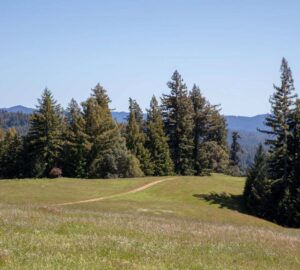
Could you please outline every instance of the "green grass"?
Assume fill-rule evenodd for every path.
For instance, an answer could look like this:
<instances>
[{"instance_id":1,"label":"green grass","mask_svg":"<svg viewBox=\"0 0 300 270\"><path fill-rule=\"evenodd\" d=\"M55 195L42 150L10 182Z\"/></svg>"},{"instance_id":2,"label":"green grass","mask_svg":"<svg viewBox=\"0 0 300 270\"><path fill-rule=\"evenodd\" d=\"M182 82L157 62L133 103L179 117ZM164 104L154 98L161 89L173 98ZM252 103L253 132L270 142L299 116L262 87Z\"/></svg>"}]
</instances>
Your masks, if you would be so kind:
<instances>
[{"instance_id":1,"label":"green grass","mask_svg":"<svg viewBox=\"0 0 300 270\"><path fill-rule=\"evenodd\" d=\"M300 230L284 228L267 221L245 214L241 195L245 179L218 175L208 177L171 177L166 181L134 194L129 194L97 202L64 206L55 206L55 204L112 195L126 192L157 180L158 178L107 180L81 180L69 179L47 180L14 180L0 181L0 268L7 269L214 269L300 269Z\"/></svg>"}]
</instances>

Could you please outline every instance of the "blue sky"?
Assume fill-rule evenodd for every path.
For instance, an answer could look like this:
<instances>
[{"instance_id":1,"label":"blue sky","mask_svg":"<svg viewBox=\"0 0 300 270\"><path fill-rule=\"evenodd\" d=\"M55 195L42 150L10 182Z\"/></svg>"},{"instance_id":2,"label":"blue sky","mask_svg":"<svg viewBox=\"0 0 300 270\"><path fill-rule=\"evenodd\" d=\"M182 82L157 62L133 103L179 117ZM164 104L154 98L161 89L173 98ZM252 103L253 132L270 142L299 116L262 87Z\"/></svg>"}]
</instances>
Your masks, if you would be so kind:
<instances>
[{"instance_id":1,"label":"blue sky","mask_svg":"<svg viewBox=\"0 0 300 270\"><path fill-rule=\"evenodd\" d=\"M251 115L269 112L268 98L273 92L272 84L279 82L279 69L282 56L287 58L293 71L296 89L300 78L300 29L299 25L300 1L252 0L193 0L113 0L109 1L75 0L22 0L9 1L0 1L0 107L7 107L18 104L33 107L45 86L52 90L56 99L65 107L72 97L81 102L89 96L91 88L99 82L107 89L112 101L111 107L119 111L127 110L129 97L135 98L143 108L147 107L152 94L159 96L163 93L168 93L166 83L177 68L190 88L196 82L206 97L213 103L221 103L224 114Z\"/></svg>"}]
</instances>

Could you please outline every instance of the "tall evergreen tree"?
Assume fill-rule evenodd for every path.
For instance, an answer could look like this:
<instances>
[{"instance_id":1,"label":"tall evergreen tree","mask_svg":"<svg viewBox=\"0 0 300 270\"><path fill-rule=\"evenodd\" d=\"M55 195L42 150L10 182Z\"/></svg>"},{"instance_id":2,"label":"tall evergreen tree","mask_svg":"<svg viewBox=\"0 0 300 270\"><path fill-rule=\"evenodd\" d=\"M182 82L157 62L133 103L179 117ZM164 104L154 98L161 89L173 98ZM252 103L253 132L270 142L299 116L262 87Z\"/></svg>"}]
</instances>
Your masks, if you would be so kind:
<instances>
[{"instance_id":1,"label":"tall evergreen tree","mask_svg":"<svg viewBox=\"0 0 300 270\"><path fill-rule=\"evenodd\" d=\"M194 146L193 156L194 162L194 168L197 175L206 174L210 173L211 171L224 172L228 164L227 141L227 133L226 122L223 116L220 115L218 106L210 104L201 93L201 92L198 86L194 85L192 90L190 93L190 98L192 102L194 111L194 130L193 128Z\"/></svg>"},{"instance_id":2,"label":"tall evergreen tree","mask_svg":"<svg viewBox=\"0 0 300 270\"><path fill-rule=\"evenodd\" d=\"M244 197L247 209L252 213L258 216L268 218L273 210L272 202L271 183L269 179L268 181L267 157L262 145L258 146L253 165L249 169L245 186L244 191Z\"/></svg>"},{"instance_id":3,"label":"tall evergreen tree","mask_svg":"<svg viewBox=\"0 0 300 270\"><path fill-rule=\"evenodd\" d=\"M296 186L300 187L300 99L297 99L296 103L296 107L293 114L293 123L291 127L292 138L289 144L290 149L289 150L290 153L292 153L293 166L292 169L292 177L296 182L295 181Z\"/></svg>"},{"instance_id":4,"label":"tall evergreen tree","mask_svg":"<svg viewBox=\"0 0 300 270\"><path fill-rule=\"evenodd\" d=\"M288 141L288 151L290 158L289 177L286 183L281 184L276 181L273 185L275 186L274 190L276 191L274 198L277 194L281 194L280 195L277 208L275 212L276 214L276 219L278 223L294 227L300 227L300 100L297 98L295 109L292 114L293 114L293 119L290 126L291 135ZM276 197L272 200L275 201ZM279 190L283 187L283 190Z\"/></svg>"},{"instance_id":5,"label":"tall evergreen tree","mask_svg":"<svg viewBox=\"0 0 300 270\"><path fill-rule=\"evenodd\" d=\"M30 167L30 176L43 177L47 176L52 168L61 166L61 156L63 148L63 137L62 112L61 107L57 104L52 95L51 91L46 88L43 93L41 99L39 99L37 109L32 116L30 121L31 125L29 132L26 138L26 152L27 150L30 160L30 164L27 165Z\"/></svg>"},{"instance_id":6,"label":"tall evergreen tree","mask_svg":"<svg viewBox=\"0 0 300 270\"><path fill-rule=\"evenodd\" d=\"M91 149L88 160L88 176L92 178L126 177L141 176L142 173L139 167L139 162L128 151L124 140L122 137L118 126L112 117L109 107L110 100L104 88L99 83L92 91L91 97L85 102L83 104L84 115L86 124L86 131L89 136L91 145Z\"/></svg>"},{"instance_id":7,"label":"tall evergreen tree","mask_svg":"<svg viewBox=\"0 0 300 270\"><path fill-rule=\"evenodd\" d=\"M261 132L271 135L269 139L266 142L269 147L270 159L269 157L270 167L269 165L270 172L271 179L281 179L285 182L287 182L289 176L290 156L288 150L288 142L291 135L290 128L292 117L293 108L295 104L294 83L291 70L285 58L283 58L281 66L281 86L279 87L274 85L275 92L270 100L272 110L270 115L266 118L266 125L270 130L261 130Z\"/></svg>"},{"instance_id":8,"label":"tall evergreen tree","mask_svg":"<svg viewBox=\"0 0 300 270\"><path fill-rule=\"evenodd\" d=\"M210 108L208 120L207 135L207 140L216 142L224 151L228 151L227 138L227 125L225 117L220 113L220 109L218 105L211 105Z\"/></svg>"},{"instance_id":9,"label":"tall evergreen tree","mask_svg":"<svg viewBox=\"0 0 300 270\"><path fill-rule=\"evenodd\" d=\"M194 147L193 128L193 107L190 97L189 99L187 88L181 76L178 71L175 71L171 79L167 84L171 91L169 95L163 95L162 100L162 105L163 119L166 133L168 137L169 144L171 155L174 165L175 173L183 175L190 175L194 174L193 151Z\"/></svg>"},{"instance_id":10,"label":"tall evergreen tree","mask_svg":"<svg viewBox=\"0 0 300 270\"><path fill-rule=\"evenodd\" d=\"M151 161L150 152L145 148L146 138L135 117L136 117L136 111L132 106L131 102L129 108L130 112L127 126L126 127L126 139L127 147L132 153L132 154L136 156L140 163L142 171L143 171L145 175L153 175L154 171L153 170L153 165Z\"/></svg>"},{"instance_id":11,"label":"tall evergreen tree","mask_svg":"<svg viewBox=\"0 0 300 270\"><path fill-rule=\"evenodd\" d=\"M76 101L72 99L67 109L67 127L65 137L64 163L64 175L70 177L77 177L82 178L87 177L87 162L88 156L91 146L90 139L86 132L86 123L81 109Z\"/></svg>"},{"instance_id":12,"label":"tall evergreen tree","mask_svg":"<svg viewBox=\"0 0 300 270\"><path fill-rule=\"evenodd\" d=\"M207 162L206 155L204 147L204 144L206 140L206 136L208 124L209 106L204 96L202 96L199 86L194 85L190 94L190 97L193 105L194 113L194 126L193 130L194 144L193 156L194 162L194 167L196 175L201 175L207 168Z\"/></svg>"},{"instance_id":13,"label":"tall evergreen tree","mask_svg":"<svg viewBox=\"0 0 300 270\"><path fill-rule=\"evenodd\" d=\"M266 118L266 124L269 130L261 131L272 136L265 142L269 147L269 174L272 181L272 202L275 206L269 218L276 220L279 224L283 224L291 226L294 224L297 213L295 210L295 206L293 194L297 193L294 187L293 169L294 159L294 150L290 151L291 147L295 142L293 135L293 128L295 120L294 115L296 100L296 96L294 93L294 83L291 70L287 61L283 58L281 66L281 87L274 86L275 92L270 100L272 110L270 116Z\"/></svg>"},{"instance_id":14,"label":"tall evergreen tree","mask_svg":"<svg viewBox=\"0 0 300 270\"><path fill-rule=\"evenodd\" d=\"M281 68L281 87L274 86L275 92L270 100L272 110L271 115L266 118L266 124L269 129L261 131L270 135L266 143L269 147L268 170L268 174L270 181L270 188L260 185L263 189L261 193L265 193L271 190L271 195L267 197L269 207L265 207L264 212L264 216L269 219L275 221L280 224L290 226L300 226L300 212L299 199L300 191L298 173L299 146L300 106L296 100L296 95L294 95L294 85L291 71L286 60L283 57ZM249 196L255 196L255 192L251 191ZM257 215L261 212L257 210Z\"/></svg>"},{"instance_id":15,"label":"tall evergreen tree","mask_svg":"<svg viewBox=\"0 0 300 270\"><path fill-rule=\"evenodd\" d=\"M164 127L161 114L161 110L158 104L157 100L155 96L153 96L150 103L150 108L147 112L147 126L146 130L147 138L146 146L149 151L151 155L151 161L154 166L154 170L153 174L156 176L160 176L169 175L173 173L173 163L170 154L167 138L164 131Z\"/></svg>"},{"instance_id":16,"label":"tall evergreen tree","mask_svg":"<svg viewBox=\"0 0 300 270\"><path fill-rule=\"evenodd\" d=\"M137 102L137 101L131 98L129 98L129 112L133 112L135 117L135 119L138 125L141 130L144 128L144 119L143 112L141 108ZM130 115L129 115L127 120L129 121Z\"/></svg>"},{"instance_id":17,"label":"tall evergreen tree","mask_svg":"<svg viewBox=\"0 0 300 270\"><path fill-rule=\"evenodd\" d=\"M17 133L16 129L10 127L2 138L2 141L0 137L0 178L17 178L22 176L22 162L21 158L22 148L22 141L20 137Z\"/></svg>"},{"instance_id":18,"label":"tall evergreen tree","mask_svg":"<svg viewBox=\"0 0 300 270\"><path fill-rule=\"evenodd\" d=\"M237 131L233 131L232 134L232 142L230 152L230 161L232 166L239 166L240 164L240 159L239 155L242 150L240 145L239 143L239 139L241 138L238 132Z\"/></svg>"}]
</instances>

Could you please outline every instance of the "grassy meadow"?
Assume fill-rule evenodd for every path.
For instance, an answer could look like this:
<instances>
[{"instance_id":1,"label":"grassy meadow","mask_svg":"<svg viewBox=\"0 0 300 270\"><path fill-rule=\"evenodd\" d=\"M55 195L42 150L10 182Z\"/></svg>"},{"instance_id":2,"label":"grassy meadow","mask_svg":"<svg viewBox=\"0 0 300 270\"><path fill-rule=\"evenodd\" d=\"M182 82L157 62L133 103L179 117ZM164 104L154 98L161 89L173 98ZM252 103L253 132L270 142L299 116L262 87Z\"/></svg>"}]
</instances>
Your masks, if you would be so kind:
<instances>
[{"instance_id":1,"label":"grassy meadow","mask_svg":"<svg viewBox=\"0 0 300 270\"><path fill-rule=\"evenodd\" d=\"M215 174L209 177L173 177L109 180L78 180L74 179L36 180L0 180L0 269L212 269L300 269L300 230L284 228L267 221L246 214L242 202L242 194L244 179ZM145 189L140 188L160 179L165 180ZM76 202L96 198L103 198L102 200L83 203ZM75 203L68 205L60 205L69 202Z\"/></svg>"}]
</instances>

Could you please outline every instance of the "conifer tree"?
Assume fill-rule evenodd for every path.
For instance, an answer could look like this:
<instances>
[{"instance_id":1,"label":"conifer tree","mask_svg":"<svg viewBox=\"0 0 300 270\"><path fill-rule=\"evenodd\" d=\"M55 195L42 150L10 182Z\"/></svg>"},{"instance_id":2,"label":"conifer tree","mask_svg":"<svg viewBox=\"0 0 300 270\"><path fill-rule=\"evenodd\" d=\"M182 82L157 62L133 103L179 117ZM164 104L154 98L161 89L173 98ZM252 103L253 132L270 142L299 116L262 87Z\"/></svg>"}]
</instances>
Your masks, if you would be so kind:
<instances>
[{"instance_id":1,"label":"conifer tree","mask_svg":"<svg viewBox=\"0 0 300 270\"><path fill-rule=\"evenodd\" d=\"M147 140L146 145L151 155L151 161L154 166L154 176L160 176L171 175L173 172L173 163L171 159L170 154L167 138L164 132L164 127L161 114L161 110L158 104L157 100L155 96L153 96L150 103L150 108L147 112Z\"/></svg>"},{"instance_id":2,"label":"conifer tree","mask_svg":"<svg viewBox=\"0 0 300 270\"><path fill-rule=\"evenodd\" d=\"M223 150L227 152L228 151L227 138L227 125L225 117L220 114L220 109L218 105L210 105L210 108L207 127L207 140L216 142Z\"/></svg>"},{"instance_id":3,"label":"conifer tree","mask_svg":"<svg viewBox=\"0 0 300 270\"><path fill-rule=\"evenodd\" d=\"M274 195L280 194L281 196L276 199L279 199L277 208L275 212L276 214L276 219L278 223L293 227L300 227L300 100L297 98L295 110L292 112L293 118L290 126L291 136L288 142L288 152L290 155L290 160L289 177L285 185L279 184L276 180L274 184L276 193ZM284 191L279 190L284 186ZM272 200L275 201L276 197Z\"/></svg>"},{"instance_id":4,"label":"conifer tree","mask_svg":"<svg viewBox=\"0 0 300 270\"><path fill-rule=\"evenodd\" d=\"M249 169L245 186L244 191L244 197L247 209L252 213L258 216L262 217L269 218L273 208L272 203L271 183L268 179L267 157L262 145L260 144L258 148L255 156L253 165Z\"/></svg>"},{"instance_id":5,"label":"conifer tree","mask_svg":"<svg viewBox=\"0 0 300 270\"><path fill-rule=\"evenodd\" d=\"M266 124L269 129L261 131L270 135L266 142L269 147L268 168L268 174L270 181L270 188L260 184L261 189L260 193L265 194L270 190L271 194L268 198L268 206L261 210L256 210L256 214L261 215L261 212L265 212L264 217L271 220L275 221L280 224L290 226L300 226L300 214L299 197L300 193L298 173L299 173L298 165L299 159L299 133L300 105L296 101L294 93L294 85L291 71L286 60L283 57L281 68L281 87L274 86L275 92L270 100L272 110L271 115L266 118ZM253 197L257 193L248 188L248 193Z\"/></svg>"},{"instance_id":6,"label":"conifer tree","mask_svg":"<svg viewBox=\"0 0 300 270\"><path fill-rule=\"evenodd\" d=\"M65 136L64 175L70 177L77 177L82 178L87 177L87 162L88 154L91 148L90 138L86 133L86 123L82 113L81 109L76 101L72 99L67 109L67 127Z\"/></svg>"},{"instance_id":7,"label":"conifer tree","mask_svg":"<svg viewBox=\"0 0 300 270\"><path fill-rule=\"evenodd\" d=\"M63 137L62 112L61 107L57 104L52 95L51 91L46 88L43 93L41 99L39 99L37 109L32 116L30 121L31 125L29 132L26 138L27 149L30 161L29 167L31 176L39 177L43 177L47 176L52 168L61 166L61 158L63 147Z\"/></svg>"},{"instance_id":8,"label":"conifer tree","mask_svg":"<svg viewBox=\"0 0 300 270\"><path fill-rule=\"evenodd\" d=\"M194 110L194 127L193 131L194 141L194 164L196 175L209 174L211 171L224 172L228 164L227 141L227 133L226 122L223 116L220 115L218 106L210 104L201 93L201 92L198 86L194 85L190 95Z\"/></svg>"},{"instance_id":9,"label":"conifer tree","mask_svg":"<svg viewBox=\"0 0 300 270\"><path fill-rule=\"evenodd\" d=\"M171 91L169 95L163 95L162 100L162 106L163 118L165 129L168 139L171 155L174 165L175 173L183 175L193 175L194 173L193 151L194 147L193 128L193 108L191 100L188 95L187 87L184 83L182 78L178 71L175 71L171 79L167 84Z\"/></svg>"},{"instance_id":10,"label":"conifer tree","mask_svg":"<svg viewBox=\"0 0 300 270\"><path fill-rule=\"evenodd\" d=\"M190 97L193 105L194 113L194 126L193 130L194 144L193 157L194 163L194 167L196 175L200 175L207 172L208 168L207 157L205 149L205 145L207 132L208 126L209 128L208 122L208 118L210 107L204 96L202 95L199 86L194 85L190 93Z\"/></svg>"},{"instance_id":11,"label":"conifer tree","mask_svg":"<svg viewBox=\"0 0 300 270\"><path fill-rule=\"evenodd\" d=\"M141 108L137 102L137 101L131 98L129 98L129 112L134 112L135 118L136 121L141 131L143 130L144 126L144 121L143 112ZM127 120L129 121L130 115L129 115Z\"/></svg>"},{"instance_id":12,"label":"conifer tree","mask_svg":"<svg viewBox=\"0 0 300 270\"><path fill-rule=\"evenodd\" d=\"M240 165L240 159L239 155L242 151L241 147L238 140L241 138L238 132L237 131L233 131L232 134L232 142L230 152L230 160L231 166L234 166L239 167Z\"/></svg>"},{"instance_id":13,"label":"conifer tree","mask_svg":"<svg viewBox=\"0 0 300 270\"><path fill-rule=\"evenodd\" d=\"M293 170L295 162L295 157L293 147L296 146L295 131L293 133L293 128L295 121L294 115L296 102L296 96L294 93L294 83L291 70L285 58L283 58L281 66L281 83L280 87L274 86L275 91L270 100L272 110L271 115L266 118L266 125L270 129L261 131L272 136L265 142L269 147L269 171L270 179L272 179L272 205L274 205L274 209L268 218L276 220L277 223L290 226L294 225L298 215L295 209L295 198L294 196L297 192L294 185Z\"/></svg>"},{"instance_id":14,"label":"conifer tree","mask_svg":"<svg viewBox=\"0 0 300 270\"><path fill-rule=\"evenodd\" d=\"M140 163L142 171L143 171L145 175L153 175L154 171L153 170L153 165L151 161L150 152L145 147L146 139L145 135L141 129L135 117L136 117L136 113L135 109L131 106L131 102L129 108L130 112L127 126L126 127L126 139L127 147L131 152L132 154L136 156Z\"/></svg>"},{"instance_id":15,"label":"conifer tree","mask_svg":"<svg viewBox=\"0 0 300 270\"><path fill-rule=\"evenodd\" d=\"M22 148L22 141L15 128L9 128L2 139L2 141L0 137L0 178L19 178L22 174L22 162L21 158Z\"/></svg>"},{"instance_id":16,"label":"conifer tree","mask_svg":"<svg viewBox=\"0 0 300 270\"><path fill-rule=\"evenodd\" d=\"M291 130L292 136L289 145L289 152L292 153L293 166L292 167L292 178L296 180L296 185L300 187L300 99L296 99L296 106L293 115L293 121L291 126Z\"/></svg>"},{"instance_id":17,"label":"conifer tree","mask_svg":"<svg viewBox=\"0 0 300 270\"><path fill-rule=\"evenodd\" d=\"M91 97L85 102L83 104L84 115L86 124L86 133L89 135L91 147L88 160L88 176L92 178L126 177L141 176L142 173L139 167L139 163L128 151L124 140L122 137L118 126L112 117L109 107L110 100L104 88L98 83L92 91Z\"/></svg>"},{"instance_id":18,"label":"conifer tree","mask_svg":"<svg viewBox=\"0 0 300 270\"><path fill-rule=\"evenodd\" d=\"M270 130L261 130L261 132L271 135L269 139L266 142L269 148L270 175L272 179L281 179L286 183L289 176L290 156L288 150L288 142L291 135L290 128L293 108L295 104L294 83L291 70L285 58L283 58L281 66L281 86L279 87L274 85L275 92L270 99L272 109L271 114L266 119L266 125Z\"/></svg>"}]
</instances>

